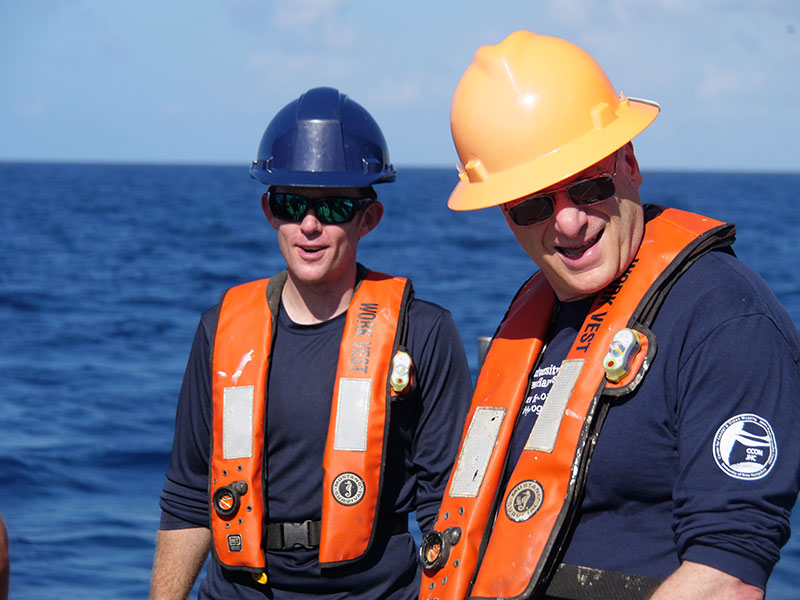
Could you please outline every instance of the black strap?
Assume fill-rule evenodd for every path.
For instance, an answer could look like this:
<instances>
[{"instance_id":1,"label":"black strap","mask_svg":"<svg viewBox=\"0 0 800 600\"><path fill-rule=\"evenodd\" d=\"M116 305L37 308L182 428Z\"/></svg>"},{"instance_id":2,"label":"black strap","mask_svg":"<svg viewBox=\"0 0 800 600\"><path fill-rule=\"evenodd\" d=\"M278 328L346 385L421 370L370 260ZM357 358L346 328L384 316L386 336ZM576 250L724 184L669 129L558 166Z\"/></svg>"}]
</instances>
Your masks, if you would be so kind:
<instances>
[{"instance_id":1,"label":"black strap","mask_svg":"<svg viewBox=\"0 0 800 600\"><path fill-rule=\"evenodd\" d=\"M650 597L663 580L649 577L572 565L560 564L555 573L546 591L545 600L643 600Z\"/></svg>"},{"instance_id":2,"label":"black strap","mask_svg":"<svg viewBox=\"0 0 800 600\"><path fill-rule=\"evenodd\" d=\"M279 550L289 550L299 548L314 549L320 546L321 521L307 520L299 523L268 523L266 530L266 549L270 551ZM381 520L379 527L379 533L384 532L391 536L408 532L408 515L401 514Z\"/></svg>"}]
</instances>

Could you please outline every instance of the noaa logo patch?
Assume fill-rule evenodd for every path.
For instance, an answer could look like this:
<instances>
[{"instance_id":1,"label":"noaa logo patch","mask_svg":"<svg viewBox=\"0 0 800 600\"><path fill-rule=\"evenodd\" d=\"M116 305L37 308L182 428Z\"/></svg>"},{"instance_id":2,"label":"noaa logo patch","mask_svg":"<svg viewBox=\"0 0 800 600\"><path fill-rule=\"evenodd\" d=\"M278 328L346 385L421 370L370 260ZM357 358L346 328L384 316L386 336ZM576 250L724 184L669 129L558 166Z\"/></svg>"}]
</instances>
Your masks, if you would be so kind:
<instances>
[{"instance_id":1,"label":"noaa logo patch","mask_svg":"<svg viewBox=\"0 0 800 600\"><path fill-rule=\"evenodd\" d=\"M720 469L731 477L743 480L756 480L764 477L772 470L777 458L777 443L771 425L764 419L754 414L740 414L728 420L717 430L713 444L713 451L715 460Z\"/></svg>"},{"instance_id":2,"label":"noaa logo patch","mask_svg":"<svg viewBox=\"0 0 800 600\"><path fill-rule=\"evenodd\" d=\"M527 520L533 516L540 508L544 497L544 491L540 483L534 480L527 480L519 483L509 492L505 504L505 512L509 519L516 522L522 522Z\"/></svg>"},{"instance_id":3,"label":"noaa logo patch","mask_svg":"<svg viewBox=\"0 0 800 600\"><path fill-rule=\"evenodd\" d=\"M332 493L337 502L343 505L348 506L356 504L363 498L365 491L365 486L364 482L357 474L350 472L346 472L337 476L332 483Z\"/></svg>"}]
</instances>

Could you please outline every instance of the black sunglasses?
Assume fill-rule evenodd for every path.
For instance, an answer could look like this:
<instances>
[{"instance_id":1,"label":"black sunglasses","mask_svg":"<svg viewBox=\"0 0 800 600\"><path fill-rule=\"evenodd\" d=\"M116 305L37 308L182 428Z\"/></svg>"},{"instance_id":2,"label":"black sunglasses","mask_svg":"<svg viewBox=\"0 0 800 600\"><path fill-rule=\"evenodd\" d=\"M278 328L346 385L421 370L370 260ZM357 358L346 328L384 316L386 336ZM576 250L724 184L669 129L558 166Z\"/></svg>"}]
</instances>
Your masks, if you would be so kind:
<instances>
[{"instance_id":1,"label":"black sunglasses","mask_svg":"<svg viewBox=\"0 0 800 600\"><path fill-rule=\"evenodd\" d=\"M576 206L588 206L611 198L616 192L614 181L616 173L616 156L613 173L571 183L561 188L554 189L546 194L537 194L526 197L511 206L507 203L503 207L517 226L529 226L544 222L553 215L555 202L554 194L561 191L565 191Z\"/></svg>"},{"instance_id":2,"label":"black sunglasses","mask_svg":"<svg viewBox=\"0 0 800 600\"><path fill-rule=\"evenodd\" d=\"M301 222L310 209L314 209L317 219L324 224L342 224L352 221L358 211L375 201L376 196L361 198L354 198L342 196L329 196L318 198L310 198L297 194L277 192L268 192L268 201L271 211L278 219L289 222Z\"/></svg>"}]
</instances>

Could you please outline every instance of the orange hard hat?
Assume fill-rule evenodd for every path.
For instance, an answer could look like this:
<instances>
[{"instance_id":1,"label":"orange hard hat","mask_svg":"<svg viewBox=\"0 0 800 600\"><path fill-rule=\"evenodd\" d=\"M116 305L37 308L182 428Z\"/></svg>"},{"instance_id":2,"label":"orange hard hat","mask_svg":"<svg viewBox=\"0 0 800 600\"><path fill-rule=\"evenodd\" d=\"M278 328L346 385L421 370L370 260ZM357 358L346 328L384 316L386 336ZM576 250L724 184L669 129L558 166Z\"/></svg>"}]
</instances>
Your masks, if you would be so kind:
<instances>
[{"instance_id":1,"label":"orange hard hat","mask_svg":"<svg viewBox=\"0 0 800 600\"><path fill-rule=\"evenodd\" d=\"M447 204L453 210L469 210L498 205L546 188L591 166L627 143L655 119L660 109L656 103L619 96L604 71L590 55L575 45L559 38L534 34L529 31L517 31L495 46L480 47L458 85L451 106L451 131L460 162L459 181Z\"/></svg>"}]
</instances>

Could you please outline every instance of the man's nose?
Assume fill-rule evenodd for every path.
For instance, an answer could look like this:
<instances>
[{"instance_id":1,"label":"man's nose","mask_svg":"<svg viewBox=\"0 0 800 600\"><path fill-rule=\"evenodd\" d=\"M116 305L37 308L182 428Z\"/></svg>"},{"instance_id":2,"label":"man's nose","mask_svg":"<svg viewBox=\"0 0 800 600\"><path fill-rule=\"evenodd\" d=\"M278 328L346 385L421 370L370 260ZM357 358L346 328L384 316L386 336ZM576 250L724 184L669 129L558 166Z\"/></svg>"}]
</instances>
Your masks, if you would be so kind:
<instances>
[{"instance_id":1,"label":"man's nose","mask_svg":"<svg viewBox=\"0 0 800 600\"><path fill-rule=\"evenodd\" d=\"M315 233L322 229L322 224L316 214L315 209L310 208L304 216L300 224L301 231L307 234Z\"/></svg>"},{"instance_id":2,"label":"man's nose","mask_svg":"<svg viewBox=\"0 0 800 600\"><path fill-rule=\"evenodd\" d=\"M556 231L559 233L569 237L577 237L588 222L588 217L584 208L575 204L570 198L566 191L559 191L554 194L554 213L553 217Z\"/></svg>"}]
</instances>

